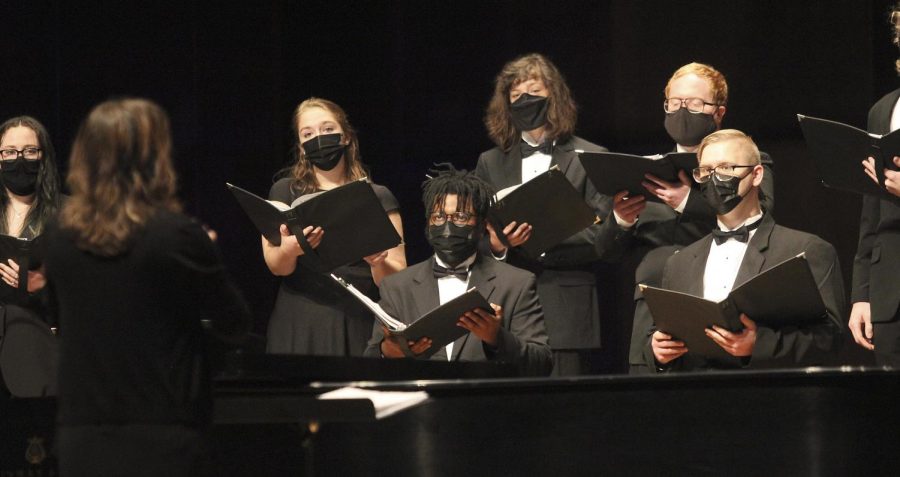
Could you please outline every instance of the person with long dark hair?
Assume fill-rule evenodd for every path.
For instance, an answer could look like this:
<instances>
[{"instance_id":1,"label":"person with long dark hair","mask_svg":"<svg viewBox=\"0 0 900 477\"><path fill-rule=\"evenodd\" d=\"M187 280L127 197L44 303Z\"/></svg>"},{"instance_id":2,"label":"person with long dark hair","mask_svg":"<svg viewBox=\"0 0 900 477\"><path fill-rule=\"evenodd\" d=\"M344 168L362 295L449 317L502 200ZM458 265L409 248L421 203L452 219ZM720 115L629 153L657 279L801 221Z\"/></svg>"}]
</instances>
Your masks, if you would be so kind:
<instances>
[{"instance_id":1,"label":"person with long dark hair","mask_svg":"<svg viewBox=\"0 0 900 477\"><path fill-rule=\"evenodd\" d=\"M222 337L241 337L249 328L249 310L225 272L216 247L200 223L182 214L176 195L176 177L171 158L172 145L168 115L155 103L142 99L109 100L95 107L81 125L72 149L67 181L72 193L61 211L58 225L49 227L46 265L47 281L59 315L60 355L57 441L61 475L150 475L189 476L209 474L212 465L203 430L210 423L211 393L205 350L204 324Z\"/></svg>"},{"instance_id":2,"label":"person with long dark hair","mask_svg":"<svg viewBox=\"0 0 900 477\"><path fill-rule=\"evenodd\" d=\"M499 191L522 183L546 171L552 166L557 166L600 217L606 217L612 206L611 199L598 193L590 182L578 157L578 151L601 152L607 150L574 135L578 110L562 74L548 58L539 54L528 54L507 63L496 77L494 93L487 108L485 123L489 135L497 147L480 154L475 174ZM491 250L494 256L537 275L537 286L553 351L554 375L576 375L592 372L591 353L600 347L600 318L596 277L593 265L600 255L594 250L598 224L574 235L545 253L542 257L529 257L517 248L531 237L531 224L511 222L501 230L489 229ZM505 242L498 237L502 233L506 238Z\"/></svg>"},{"instance_id":3,"label":"person with long dark hair","mask_svg":"<svg viewBox=\"0 0 900 477\"><path fill-rule=\"evenodd\" d=\"M48 223L55 218L59 208L61 196L54 148L47 130L36 118L19 115L0 124L0 211L0 238L3 242L3 253L0 257L0 325L0 395L11 394L18 397L34 397L52 395L56 392L57 341L52 332L53 323L47 311L46 280L42 265L43 254L36 240L43 234ZM25 278L27 282L20 284L20 278Z\"/></svg>"},{"instance_id":4,"label":"person with long dark hair","mask_svg":"<svg viewBox=\"0 0 900 477\"><path fill-rule=\"evenodd\" d=\"M48 222L55 217L60 205L60 187L54 148L46 129L37 119L27 116L19 116L0 123L0 181L3 185L3 190L0 194L0 234L33 240L42 234ZM39 297L32 295L25 304L16 298L15 290L19 285L19 267L15 260L10 259L0 263L0 277L3 283L0 287L0 302L37 306ZM40 270L29 271L27 289L32 294L40 291L45 285L45 276Z\"/></svg>"},{"instance_id":5,"label":"person with long dark hair","mask_svg":"<svg viewBox=\"0 0 900 477\"><path fill-rule=\"evenodd\" d=\"M366 308L348 297L331 278L304 265L302 258L304 252L295 236L291 235L286 225L281 225L282 241L277 247L262 237L262 247L266 263L272 273L283 278L267 330L267 352L272 353L345 356L362 356L372 329L373 318ZM298 105L293 114L293 131L297 142L295 150L296 161L287 174L273 185L269 195L270 199L290 204L300 196L334 188L368 176L360 158L358 138L343 109L334 102L319 98L309 98ZM378 298L377 286L382 278L407 267L403 243L394 248L362 258L357 262L337 269L334 273L350 281L357 288L374 299ZM370 184L399 235L403 236L399 205L393 194L385 186ZM316 248L328 231L316 226L309 226L303 231L312 248Z\"/></svg>"}]
</instances>

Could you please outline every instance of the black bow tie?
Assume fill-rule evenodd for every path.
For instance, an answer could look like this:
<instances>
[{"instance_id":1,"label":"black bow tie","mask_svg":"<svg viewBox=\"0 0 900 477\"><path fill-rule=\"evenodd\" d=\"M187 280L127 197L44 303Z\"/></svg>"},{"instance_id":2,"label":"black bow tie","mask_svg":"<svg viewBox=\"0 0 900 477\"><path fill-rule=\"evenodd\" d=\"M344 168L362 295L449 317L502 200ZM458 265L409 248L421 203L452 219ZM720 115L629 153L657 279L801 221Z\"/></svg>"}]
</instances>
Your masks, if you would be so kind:
<instances>
[{"instance_id":1,"label":"black bow tie","mask_svg":"<svg viewBox=\"0 0 900 477\"><path fill-rule=\"evenodd\" d=\"M435 278L439 279L444 277L453 276L460 279L464 281L467 280L468 274L467 268L451 269L446 268L440 265L435 262L433 266L433 270Z\"/></svg>"},{"instance_id":2,"label":"black bow tie","mask_svg":"<svg viewBox=\"0 0 900 477\"><path fill-rule=\"evenodd\" d=\"M720 245L725 242L730 238L746 243L749 239L750 231L758 227L761 221L759 220L749 225L743 225L735 230L727 231L723 231L717 228L712 230L713 237L717 245Z\"/></svg>"},{"instance_id":3,"label":"black bow tie","mask_svg":"<svg viewBox=\"0 0 900 477\"><path fill-rule=\"evenodd\" d=\"M552 141L545 141L537 146L532 146L523 140L520 142L520 146L521 154L522 158L526 158L536 153L536 152L540 152L547 155L551 155L552 151Z\"/></svg>"}]
</instances>

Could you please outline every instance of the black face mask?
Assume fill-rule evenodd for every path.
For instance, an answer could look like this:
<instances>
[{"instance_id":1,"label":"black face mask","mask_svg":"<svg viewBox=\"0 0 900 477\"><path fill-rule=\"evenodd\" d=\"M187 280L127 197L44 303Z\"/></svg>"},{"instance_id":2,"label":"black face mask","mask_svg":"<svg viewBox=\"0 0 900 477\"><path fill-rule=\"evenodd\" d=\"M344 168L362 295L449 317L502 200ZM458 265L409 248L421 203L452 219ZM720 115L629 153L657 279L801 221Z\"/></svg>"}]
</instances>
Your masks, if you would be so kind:
<instances>
[{"instance_id":1,"label":"black face mask","mask_svg":"<svg viewBox=\"0 0 900 477\"><path fill-rule=\"evenodd\" d=\"M545 125L547 121L548 102L548 98L524 93L511 104L510 107L513 125L520 131L530 131Z\"/></svg>"},{"instance_id":2,"label":"black face mask","mask_svg":"<svg viewBox=\"0 0 900 477\"><path fill-rule=\"evenodd\" d=\"M698 145L704 137L716 131L717 128L712 115L701 113L692 113L683 107L675 112L670 114L666 114L664 125L667 132L676 143L682 146L691 147Z\"/></svg>"},{"instance_id":3,"label":"black face mask","mask_svg":"<svg viewBox=\"0 0 900 477\"><path fill-rule=\"evenodd\" d=\"M741 203L744 197L740 195L738 190L740 183L746 176L742 178L735 178L728 181L719 181L713 173L708 182L701 184L701 190L704 200L716 211L717 215L726 215Z\"/></svg>"},{"instance_id":4,"label":"black face mask","mask_svg":"<svg viewBox=\"0 0 900 477\"><path fill-rule=\"evenodd\" d=\"M30 195L35 192L38 173L40 168L40 160L36 160L30 161L21 156L14 160L4 161L0 167L0 180L7 189L15 195L24 196Z\"/></svg>"},{"instance_id":5,"label":"black face mask","mask_svg":"<svg viewBox=\"0 0 900 477\"><path fill-rule=\"evenodd\" d=\"M474 254L480 237L475 225L457 226L448 220L444 225L429 225L427 229L427 239L437 256L450 267L454 268Z\"/></svg>"},{"instance_id":6,"label":"black face mask","mask_svg":"<svg viewBox=\"0 0 900 477\"><path fill-rule=\"evenodd\" d=\"M342 134L338 133L326 134L317 136L301 144L306 158L316 167L324 171L329 171L335 168L339 162L347 146L346 144L341 144Z\"/></svg>"}]
</instances>

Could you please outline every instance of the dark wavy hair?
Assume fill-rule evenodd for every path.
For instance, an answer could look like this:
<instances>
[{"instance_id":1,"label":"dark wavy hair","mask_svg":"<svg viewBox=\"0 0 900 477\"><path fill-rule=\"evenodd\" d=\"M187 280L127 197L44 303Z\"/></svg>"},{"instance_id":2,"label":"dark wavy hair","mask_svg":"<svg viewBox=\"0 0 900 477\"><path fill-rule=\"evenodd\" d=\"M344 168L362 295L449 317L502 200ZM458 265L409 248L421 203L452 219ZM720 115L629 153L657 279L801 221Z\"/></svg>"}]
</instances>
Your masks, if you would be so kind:
<instances>
[{"instance_id":1,"label":"dark wavy hair","mask_svg":"<svg viewBox=\"0 0 900 477\"><path fill-rule=\"evenodd\" d=\"M489 184L472 173L465 170L458 170L448 163L442 163L429 170L429 178L422 183L423 194L422 198L425 209L426 225L435 207L443 211L446 195L457 195L457 209L461 211L472 208L479 223L483 223L491 206L494 202L494 190Z\"/></svg>"},{"instance_id":2,"label":"dark wavy hair","mask_svg":"<svg viewBox=\"0 0 900 477\"><path fill-rule=\"evenodd\" d=\"M72 148L69 173L67 179L72 195L63 208L60 220L62 228L74 232L76 244L79 248L101 256L117 256L128 249L134 236L154 214L161 210L180 211L181 207L176 197L177 181L171 158L172 147L169 118L164 110L152 101L138 98L108 100L95 107L81 125Z\"/></svg>"},{"instance_id":3,"label":"dark wavy hair","mask_svg":"<svg viewBox=\"0 0 900 477\"><path fill-rule=\"evenodd\" d=\"M504 151L508 151L520 138L521 132L516 129L512 121L509 96L511 88L525 81L532 79L541 79L549 91L546 137L563 142L573 135L577 119L577 107L563 76L552 62L542 54L532 53L520 57L506 64L495 79L494 92L486 111L484 122L491 140Z\"/></svg>"},{"instance_id":4,"label":"dark wavy hair","mask_svg":"<svg viewBox=\"0 0 900 477\"><path fill-rule=\"evenodd\" d=\"M0 125L0 141L7 131L15 127L26 127L35 132L41 152L41 159L37 178L34 203L26 217L19 235L24 238L34 238L42 233L46 224L57 214L60 206L60 181L55 156L55 150L45 127L35 118L28 116L20 116L9 119ZM4 193L0 194L0 233L11 235L16 231L7 231L7 207L10 201L9 193L4 187Z\"/></svg>"},{"instance_id":5,"label":"dark wavy hair","mask_svg":"<svg viewBox=\"0 0 900 477\"><path fill-rule=\"evenodd\" d=\"M299 126L300 115L307 110L313 108L320 108L332 113L343 131L343 138L347 140L348 144L344 154L344 159L346 164L345 175L347 182L367 177L368 173L360 158L358 138L355 130L350 123L346 112L337 104L329 100L315 97L311 97L303 101L296 107L292 116L292 128L295 144L292 149L293 165L280 172L276 177L282 177L286 176L292 178L291 188L299 195L309 194L316 191L319 186L315 176L313 166L305 157L305 153L300 145Z\"/></svg>"}]
</instances>

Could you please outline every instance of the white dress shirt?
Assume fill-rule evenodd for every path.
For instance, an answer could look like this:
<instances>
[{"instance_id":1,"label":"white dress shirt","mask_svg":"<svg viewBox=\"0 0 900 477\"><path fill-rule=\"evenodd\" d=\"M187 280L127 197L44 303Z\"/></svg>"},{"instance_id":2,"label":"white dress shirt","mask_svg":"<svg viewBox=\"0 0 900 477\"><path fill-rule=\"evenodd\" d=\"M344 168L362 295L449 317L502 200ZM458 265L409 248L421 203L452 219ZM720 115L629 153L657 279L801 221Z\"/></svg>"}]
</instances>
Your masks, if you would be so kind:
<instances>
[{"instance_id":1,"label":"white dress shirt","mask_svg":"<svg viewBox=\"0 0 900 477\"><path fill-rule=\"evenodd\" d=\"M749 238L747 242L743 242L730 238L721 244L717 244L714 239L711 243L710 250L707 260L703 278L703 298L717 302L726 298L732 289L742 261L749 243L757 229L749 231ZM747 219L741 226L755 223L762 218L762 212ZM726 227L722 222L718 221L719 228L724 231L734 230Z\"/></svg>"},{"instance_id":2,"label":"white dress shirt","mask_svg":"<svg viewBox=\"0 0 900 477\"><path fill-rule=\"evenodd\" d=\"M892 132L900 127L900 106L900 97L898 97L898 101L895 104L892 113L890 124L890 131Z\"/></svg>"},{"instance_id":3,"label":"white dress shirt","mask_svg":"<svg viewBox=\"0 0 900 477\"><path fill-rule=\"evenodd\" d=\"M549 170L552 159L550 155L540 152L537 152L527 157L522 158L522 168L521 172L522 178L522 184L541 174ZM535 148L542 143L534 142L524 131L521 136L523 141Z\"/></svg>"},{"instance_id":4,"label":"white dress shirt","mask_svg":"<svg viewBox=\"0 0 900 477\"><path fill-rule=\"evenodd\" d=\"M471 273L471 269L465 281L455 276L448 276L437 279L439 294L439 303L442 305L451 300L463 294L467 291L468 278ZM435 255L436 263L442 267L458 269L461 268L469 269L472 264L475 260L476 254L473 255L461 263L456 267L450 267ZM452 357L453 341L445 347L448 362Z\"/></svg>"}]
</instances>

